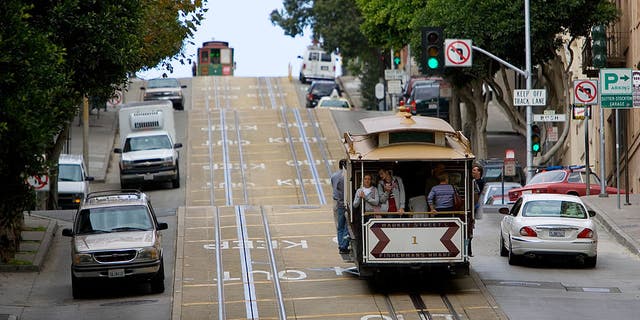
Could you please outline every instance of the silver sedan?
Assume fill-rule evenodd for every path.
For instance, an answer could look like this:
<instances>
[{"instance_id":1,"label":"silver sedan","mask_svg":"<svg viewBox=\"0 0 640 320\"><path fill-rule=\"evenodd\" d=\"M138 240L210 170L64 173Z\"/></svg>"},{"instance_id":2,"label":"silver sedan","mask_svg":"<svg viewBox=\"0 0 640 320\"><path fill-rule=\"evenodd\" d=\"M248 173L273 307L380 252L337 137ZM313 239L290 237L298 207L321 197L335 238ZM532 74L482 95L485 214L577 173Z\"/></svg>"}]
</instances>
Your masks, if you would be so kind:
<instances>
[{"instance_id":1,"label":"silver sedan","mask_svg":"<svg viewBox=\"0 0 640 320\"><path fill-rule=\"evenodd\" d=\"M524 194L516 202L511 209L502 207L499 212L505 215L501 221L500 234L500 256L508 256L509 264L516 264L524 257L533 257L541 255L562 255L571 256L583 261L585 267L595 268L597 257L597 234L595 222L591 219L596 213L592 211L588 211L580 198L572 195L546 194Z\"/></svg>"}]
</instances>

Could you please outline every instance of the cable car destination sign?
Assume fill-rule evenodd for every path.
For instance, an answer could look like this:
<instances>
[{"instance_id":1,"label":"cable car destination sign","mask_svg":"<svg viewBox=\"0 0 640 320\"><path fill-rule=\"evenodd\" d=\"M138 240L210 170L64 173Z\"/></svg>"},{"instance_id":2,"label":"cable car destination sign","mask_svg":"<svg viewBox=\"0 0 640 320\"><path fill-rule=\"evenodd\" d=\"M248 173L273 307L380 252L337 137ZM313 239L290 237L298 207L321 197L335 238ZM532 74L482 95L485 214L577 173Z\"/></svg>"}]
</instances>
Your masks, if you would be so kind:
<instances>
[{"instance_id":1,"label":"cable car destination sign","mask_svg":"<svg viewBox=\"0 0 640 320\"><path fill-rule=\"evenodd\" d=\"M515 89L513 96L513 106L546 106L546 89L534 89L528 90L524 89Z\"/></svg>"}]
</instances>

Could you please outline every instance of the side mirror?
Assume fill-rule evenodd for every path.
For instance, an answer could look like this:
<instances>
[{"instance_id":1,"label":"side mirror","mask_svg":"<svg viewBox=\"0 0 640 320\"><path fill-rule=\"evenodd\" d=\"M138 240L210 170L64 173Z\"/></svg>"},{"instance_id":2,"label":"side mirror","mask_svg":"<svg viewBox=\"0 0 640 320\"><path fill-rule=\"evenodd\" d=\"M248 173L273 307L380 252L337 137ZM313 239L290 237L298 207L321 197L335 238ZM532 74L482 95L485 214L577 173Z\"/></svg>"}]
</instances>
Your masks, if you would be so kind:
<instances>
[{"instance_id":1,"label":"side mirror","mask_svg":"<svg viewBox=\"0 0 640 320\"><path fill-rule=\"evenodd\" d=\"M594 217L596 214L597 213L593 210L588 210L589 217Z\"/></svg>"},{"instance_id":2,"label":"side mirror","mask_svg":"<svg viewBox=\"0 0 640 320\"><path fill-rule=\"evenodd\" d=\"M141 90L145 90L147 89L143 86L141 86L140 88Z\"/></svg>"},{"instance_id":3,"label":"side mirror","mask_svg":"<svg viewBox=\"0 0 640 320\"><path fill-rule=\"evenodd\" d=\"M163 230L168 229L168 224L163 222L159 222L161 223L158 223L157 228L159 230Z\"/></svg>"},{"instance_id":4,"label":"side mirror","mask_svg":"<svg viewBox=\"0 0 640 320\"><path fill-rule=\"evenodd\" d=\"M497 211L501 214L509 214L510 210L508 209L510 208L504 207L501 208Z\"/></svg>"},{"instance_id":5,"label":"side mirror","mask_svg":"<svg viewBox=\"0 0 640 320\"><path fill-rule=\"evenodd\" d=\"M300 55L298 55L297 57L298 59L302 59L304 58Z\"/></svg>"},{"instance_id":6,"label":"side mirror","mask_svg":"<svg viewBox=\"0 0 640 320\"><path fill-rule=\"evenodd\" d=\"M120 153L122 153L122 149L120 148L114 148L114 153L122 154Z\"/></svg>"},{"instance_id":7,"label":"side mirror","mask_svg":"<svg viewBox=\"0 0 640 320\"><path fill-rule=\"evenodd\" d=\"M68 228L64 228L62 231L62 235L65 236L69 237L73 237L74 234L73 233L72 229Z\"/></svg>"},{"instance_id":8,"label":"side mirror","mask_svg":"<svg viewBox=\"0 0 640 320\"><path fill-rule=\"evenodd\" d=\"M87 181L94 181L95 179L94 177L90 176L86 176L85 179Z\"/></svg>"},{"instance_id":9,"label":"side mirror","mask_svg":"<svg viewBox=\"0 0 640 320\"><path fill-rule=\"evenodd\" d=\"M183 146L182 143L175 143L174 146L174 148L181 148Z\"/></svg>"},{"instance_id":10,"label":"side mirror","mask_svg":"<svg viewBox=\"0 0 640 320\"><path fill-rule=\"evenodd\" d=\"M187 85L181 85L181 88L187 88Z\"/></svg>"}]
</instances>

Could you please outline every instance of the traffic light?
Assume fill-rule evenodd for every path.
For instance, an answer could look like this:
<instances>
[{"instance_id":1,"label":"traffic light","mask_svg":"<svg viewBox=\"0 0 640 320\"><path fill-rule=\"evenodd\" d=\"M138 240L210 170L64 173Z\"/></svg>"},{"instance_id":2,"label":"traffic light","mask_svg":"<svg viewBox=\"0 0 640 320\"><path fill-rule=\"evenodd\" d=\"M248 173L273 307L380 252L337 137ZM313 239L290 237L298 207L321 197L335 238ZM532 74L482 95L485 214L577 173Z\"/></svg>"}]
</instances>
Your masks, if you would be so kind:
<instances>
[{"instance_id":1,"label":"traffic light","mask_svg":"<svg viewBox=\"0 0 640 320\"><path fill-rule=\"evenodd\" d=\"M422 35L422 49L424 68L424 73L432 75L438 74L442 74L444 69L444 46L443 29L440 27L426 27L422 29L421 37Z\"/></svg>"},{"instance_id":2,"label":"traffic light","mask_svg":"<svg viewBox=\"0 0 640 320\"><path fill-rule=\"evenodd\" d=\"M401 63L400 51L394 51L394 56L393 60L394 66L398 67Z\"/></svg>"},{"instance_id":3,"label":"traffic light","mask_svg":"<svg viewBox=\"0 0 640 320\"><path fill-rule=\"evenodd\" d=\"M541 144L540 129L538 125L532 125L531 130L531 150L534 155L541 151Z\"/></svg>"},{"instance_id":4,"label":"traffic light","mask_svg":"<svg viewBox=\"0 0 640 320\"><path fill-rule=\"evenodd\" d=\"M607 51L606 30L604 25L593 26L591 32L593 42L592 43L592 61L593 67L600 69L601 68L605 68L607 63Z\"/></svg>"}]
</instances>

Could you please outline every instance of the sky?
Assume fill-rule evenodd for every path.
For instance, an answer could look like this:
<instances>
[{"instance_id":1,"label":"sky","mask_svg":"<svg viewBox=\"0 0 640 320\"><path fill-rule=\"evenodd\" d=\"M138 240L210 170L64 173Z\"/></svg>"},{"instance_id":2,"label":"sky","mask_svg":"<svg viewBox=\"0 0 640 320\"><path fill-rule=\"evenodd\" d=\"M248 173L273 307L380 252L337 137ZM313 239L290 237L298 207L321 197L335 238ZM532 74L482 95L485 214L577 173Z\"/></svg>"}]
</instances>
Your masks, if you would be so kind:
<instances>
[{"instance_id":1,"label":"sky","mask_svg":"<svg viewBox=\"0 0 640 320\"><path fill-rule=\"evenodd\" d=\"M230 47L234 48L234 57L236 64L235 76L251 77L256 76L288 76L288 65L291 64L293 77L297 78L301 60L296 57L302 55L306 47L311 44L311 32L306 31L304 35L293 38L285 35L283 29L272 24L269 17L272 10L282 10L282 0L209 0L206 6L209 10L205 13L205 18L195 34L194 41L195 45L189 45L185 47L187 56L195 59L198 47L202 46L203 42L214 40L228 42ZM179 78L192 76L192 65L181 65L179 61L172 61L174 68L173 74L167 74L171 77ZM153 69L145 72L138 72L137 77L144 79L159 77L166 71L158 69Z\"/></svg>"}]
</instances>

